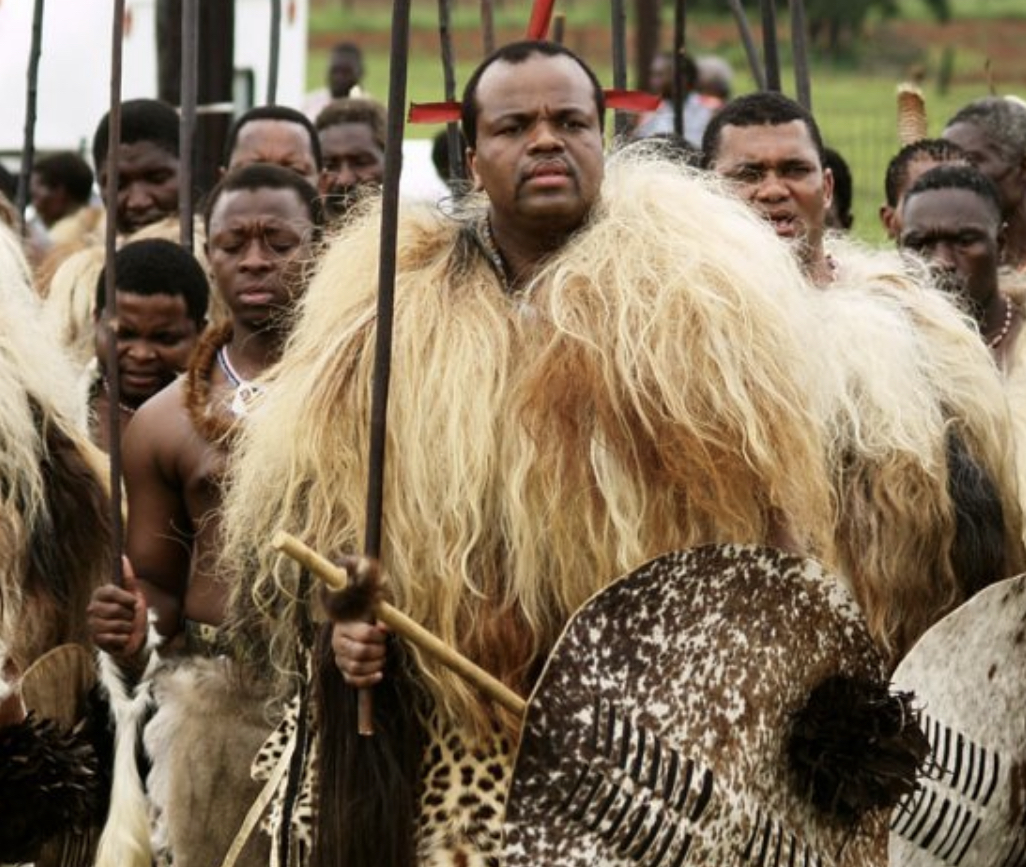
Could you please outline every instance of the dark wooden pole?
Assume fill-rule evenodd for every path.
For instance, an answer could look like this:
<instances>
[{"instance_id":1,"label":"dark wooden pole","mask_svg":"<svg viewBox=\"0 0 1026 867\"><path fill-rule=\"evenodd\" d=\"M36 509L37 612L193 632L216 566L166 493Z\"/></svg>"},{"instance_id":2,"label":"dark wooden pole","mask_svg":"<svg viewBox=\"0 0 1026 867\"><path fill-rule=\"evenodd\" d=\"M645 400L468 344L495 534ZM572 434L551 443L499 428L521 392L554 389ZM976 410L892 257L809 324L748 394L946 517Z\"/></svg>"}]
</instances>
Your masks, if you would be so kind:
<instances>
[{"instance_id":1,"label":"dark wooden pole","mask_svg":"<svg viewBox=\"0 0 1026 867\"><path fill-rule=\"evenodd\" d=\"M110 101L106 173L105 304L105 327L107 331L106 375L108 388L109 460L112 537L114 552L112 559L112 581L117 586L123 586L122 554L124 547L121 496L121 462L119 358L118 350L116 280L116 216L119 184L118 157L121 135L121 94L124 0L114 0L111 55Z\"/></svg>"},{"instance_id":2,"label":"dark wooden pole","mask_svg":"<svg viewBox=\"0 0 1026 867\"><path fill-rule=\"evenodd\" d=\"M452 101L456 99L456 89L451 22L450 0L438 0L440 45L443 71L445 100ZM452 178L460 179L464 178L463 159L458 124L450 121L446 128L447 146L449 158L449 171Z\"/></svg>"},{"instance_id":3,"label":"dark wooden pole","mask_svg":"<svg viewBox=\"0 0 1026 867\"><path fill-rule=\"evenodd\" d=\"M807 111L812 112L811 81L808 52L807 25L804 0L790 0L792 49L797 100Z\"/></svg>"},{"instance_id":4,"label":"dark wooden pole","mask_svg":"<svg viewBox=\"0 0 1026 867\"><path fill-rule=\"evenodd\" d=\"M35 130L37 113L38 73L41 50L41 42L44 11L44 0L36 0L33 13L29 62L27 73L27 92L25 122L21 163L16 199L16 205L20 220L20 227L23 237L26 232L26 210L30 196L30 187L35 155Z\"/></svg>"},{"instance_id":5,"label":"dark wooden pole","mask_svg":"<svg viewBox=\"0 0 1026 867\"><path fill-rule=\"evenodd\" d=\"M781 91L781 79L777 35L776 0L761 0L765 74L765 89L777 92Z\"/></svg>"},{"instance_id":6,"label":"dark wooden pole","mask_svg":"<svg viewBox=\"0 0 1026 867\"><path fill-rule=\"evenodd\" d=\"M483 46L485 56L489 56L494 52L495 48L494 5L492 0L480 0L482 27Z\"/></svg>"},{"instance_id":7,"label":"dark wooden pole","mask_svg":"<svg viewBox=\"0 0 1026 867\"><path fill-rule=\"evenodd\" d=\"M281 5L281 0L271 0L270 42L269 51L269 63L266 101L266 105L276 105L280 59L281 23L282 12Z\"/></svg>"},{"instance_id":8,"label":"dark wooden pole","mask_svg":"<svg viewBox=\"0 0 1026 867\"><path fill-rule=\"evenodd\" d=\"M611 24L613 71L613 85L615 89L622 90L627 89L626 28L627 18L625 0L612 0L612 17ZM626 135L627 131L628 116L625 112L617 110L615 114L614 131L616 137L620 138Z\"/></svg>"},{"instance_id":9,"label":"dark wooden pole","mask_svg":"<svg viewBox=\"0 0 1026 867\"><path fill-rule=\"evenodd\" d=\"M740 0L728 0L728 4L735 19L751 73L757 89L766 90L766 79L765 74L750 26Z\"/></svg>"},{"instance_id":10,"label":"dark wooden pole","mask_svg":"<svg viewBox=\"0 0 1026 867\"><path fill-rule=\"evenodd\" d=\"M673 129L675 134L680 137L684 137L684 103L685 97L683 85L683 59L686 43L686 7L685 0L675 0L674 7L674 32L672 66L672 84L673 106Z\"/></svg>"},{"instance_id":11,"label":"dark wooden pole","mask_svg":"<svg viewBox=\"0 0 1026 867\"><path fill-rule=\"evenodd\" d=\"M180 104L179 171L179 197L180 243L188 252L193 252L193 143L195 135L197 103L198 24L197 8L198 0L182 0L182 44Z\"/></svg>"}]
</instances>

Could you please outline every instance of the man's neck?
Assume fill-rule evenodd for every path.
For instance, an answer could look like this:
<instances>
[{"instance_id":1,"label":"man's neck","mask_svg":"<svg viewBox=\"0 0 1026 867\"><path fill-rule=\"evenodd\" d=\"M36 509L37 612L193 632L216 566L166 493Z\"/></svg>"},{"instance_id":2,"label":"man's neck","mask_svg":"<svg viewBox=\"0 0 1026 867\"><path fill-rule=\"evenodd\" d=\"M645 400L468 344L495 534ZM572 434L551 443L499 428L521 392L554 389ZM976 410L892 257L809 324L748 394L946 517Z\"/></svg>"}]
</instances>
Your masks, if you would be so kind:
<instances>
[{"instance_id":1,"label":"man's neck","mask_svg":"<svg viewBox=\"0 0 1026 867\"><path fill-rule=\"evenodd\" d=\"M826 288L835 280L835 271L832 261L821 244L815 251L809 250L803 258L803 270L807 277L819 288Z\"/></svg>"},{"instance_id":2,"label":"man's neck","mask_svg":"<svg viewBox=\"0 0 1026 867\"><path fill-rule=\"evenodd\" d=\"M490 212L489 217L493 241L498 249L509 271L509 276L514 286L520 286L529 281L546 258L561 247L571 231L550 230L545 232L527 231L521 227L513 226L496 218L494 212Z\"/></svg>"},{"instance_id":3,"label":"man's neck","mask_svg":"<svg viewBox=\"0 0 1026 867\"><path fill-rule=\"evenodd\" d=\"M262 373L280 358L285 338L285 334L280 327L270 325L256 329L235 319L233 323L232 337L227 346L232 365L241 377L246 380L252 380Z\"/></svg>"}]
</instances>

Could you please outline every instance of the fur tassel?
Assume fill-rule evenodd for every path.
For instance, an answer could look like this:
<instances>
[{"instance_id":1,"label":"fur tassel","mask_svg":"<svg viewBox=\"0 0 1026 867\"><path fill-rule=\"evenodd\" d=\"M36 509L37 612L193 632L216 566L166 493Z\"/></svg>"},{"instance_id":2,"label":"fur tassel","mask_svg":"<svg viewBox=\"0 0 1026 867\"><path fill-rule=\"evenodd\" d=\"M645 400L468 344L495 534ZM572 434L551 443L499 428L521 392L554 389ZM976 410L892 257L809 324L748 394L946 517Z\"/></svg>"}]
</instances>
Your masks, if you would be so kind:
<instances>
[{"instance_id":1,"label":"fur tassel","mask_svg":"<svg viewBox=\"0 0 1026 867\"><path fill-rule=\"evenodd\" d=\"M116 662L105 653L98 653L101 682L108 692L111 711L116 728L114 766L109 813L98 846L95 867L151 867L152 859L148 805L137 763L136 752L141 727L152 705L151 677L161 661L155 651L160 640L151 622L147 645L149 657L143 676L134 691L127 683Z\"/></svg>"},{"instance_id":2,"label":"fur tassel","mask_svg":"<svg viewBox=\"0 0 1026 867\"><path fill-rule=\"evenodd\" d=\"M82 723L66 733L52 720L39 720L30 714L23 722L0 729L0 831L0 862L30 861L37 857L43 844L64 832L85 833L94 817L102 792L98 758Z\"/></svg>"},{"instance_id":3,"label":"fur tassel","mask_svg":"<svg viewBox=\"0 0 1026 867\"><path fill-rule=\"evenodd\" d=\"M848 822L857 822L870 810L892 807L917 788L916 777L929 753L929 744L919 725L918 713L912 708L912 693L891 692L885 683L838 675L827 679L813 690L806 705L794 715L787 749L792 770L797 778L798 788L816 808Z\"/></svg>"}]
</instances>

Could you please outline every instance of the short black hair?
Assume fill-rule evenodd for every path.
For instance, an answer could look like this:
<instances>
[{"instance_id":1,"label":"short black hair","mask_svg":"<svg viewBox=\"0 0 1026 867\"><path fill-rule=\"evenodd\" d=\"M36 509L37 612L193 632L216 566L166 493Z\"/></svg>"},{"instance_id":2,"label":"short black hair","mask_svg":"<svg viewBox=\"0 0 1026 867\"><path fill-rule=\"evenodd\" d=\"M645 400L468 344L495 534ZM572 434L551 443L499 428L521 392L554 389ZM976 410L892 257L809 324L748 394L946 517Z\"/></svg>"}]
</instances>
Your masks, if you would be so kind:
<instances>
[{"instance_id":1,"label":"short black hair","mask_svg":"<svg viewBox=\"0 0 1026 867\"><path fill-rule=\"evenodd\" d=\"M201 329L207 313L210 290L208 279L196 258L181 246L166 239L145 239L126 244L115 255L115 276L117 291L146 296L159 294L183 297L189 318ZM95 296L95 312L98 317L103 310L106 300L106 266L99 273Z\"/></svg>"},{"instance_id":2,"label":"short black hair","mask_svg":"<svg viewBox=\"0 0 1026 867\"><path fill-rule=\"evenodd\" d=\"M11 204L14 204L17 194L18 182L18 178L0 163L0 194L7 198Z\"/></svg>"},{"instance_id":3,"label":"short black hair","mask_svg":"<svg viewBox=\"0 0 1026 867\"><path fill-rule=\"evenodd\" d=\"M325 220L324 203L317 190L296 173L280 166L262 163L255 163L231 170L217 183L206 197L203 214L205 230L209 238L211 217L217 202L224 193L242 190L273 189L290 189L294 191L307 208L309 215L314 226L314 238L319 239Z\"/></svg>"},{"instance_id":4,"label":"short black hair","mask_svg":"<svg viewBox=\"0 0 1026 867\"><path fill-rule=\"evenodd\" d=\"M497 61L515 65L522 63L534 56L553 57L565 56L577 63L586 74L592 84L600 128L604 127L605 98L603 89L592 69L576 54L558 43L543 41L525 40L505 45L495 51L479 65L468 80L463 93L461 108L461 124L464 137L469 147L476 147L478 105L476 103L476 94L480 79L485 71Z\"/></svg>"},{"instance_id":5,"label":"short black hair","mask_svg":"<svg viewBox=\"0 0 1026 867\"><path fill-rule=\"evenodd\" d=\"M999 193L995 184L973 165L959 163L937 165L919 177L907 192L904 201L908 202L916 195L929 191L951 189L965 190L976 194L993 208L996 219L1000 224L1002 212Z\"/></svg>"},{"instance_id":6,"label":"short black hair","mask_svg":"<svg viewBox=\"0 0 1026 867\"><path fill-rule=\"evenodd\" d=\"M906 145L891 159L886 170L884 183L886 204L892 207L897 207L899 190L907 184L910 166L917 161L924 159L940 163L953 162L968 162L968 156L960 146L943 138L927 138Z\"/></svg>"},{"instance_id":7,"label":"short black hair","mask_svg":"<svg viewBox=\"0 0 1026 867\"><path fill-rule=\"evenodd\" d=\"M378 101L367 98L346 97L332 100L319 113L315 121L315 129L319 131L341 124L363 124L369 127L377 145L384 150L385 144L387 120L385 107Z\"/></svg>"},{"instance_id":8,"label":"short black hair","mask_svg":"<svg viewBox=\"0 0 1026 867\"><path fill-rule=\"evenodd\" d=\"M87 162L75 152L67 151L55 153L42 157L33 165L33 174L37 175L41 182L52 189L63 188L74 202L84 205L88 203L92 194L94 175Z\"/></svg>"},{"instance_id":9,"label":"short black hair","mask_svg":"<svg viewBox=\"0 0 1026 867\"><path fill-rule=\"evenodd\" d=\"M323 168L322 154L316 128L309 118L301 112L288 106L270 105L251 108L236 119L229 132L222 157L222 165L226 167L230 165L230 160L242 128L249 122L261 120L268 120L294 123L302 127L307 133L315 165L318 172Z\"/></svg>"},{"instance_id":10,"label":"short black hair","mask_svg":"<svg viewBox=\"0 0 1026 867\"><path fill-rule=\"evenodd\" d=\"M834 180L833 195L837 214L842 224L846 227L850 227L853 221L851 210L853 201L853 182L850 167L842 155L835 149L826 146L824 150L825 158L824 166L830 169Z\"/></svg>"},{"instance_id":11,"label":"short black hair","mask_svg":"<svg viewBox=\"0 0 1026 867\"><path fill-rule=\"evenodd\" d=\"M945 129L960 123L970 124L981 129L985 134L997 147L1008 161L1020 163L1026 160L1026 107L1010 99L995 96L982 98L969 103L958 111L945 125Z\"/></svg>"},{"instance_id":12,"label":"short black hair","mask_svg":"<svg viewBox=\"0 0 1026 867\"><path fill-rule=\"evenodd\" d=\"M355 56L362 64L363 56L363 51L357 43L350 41L344 41L335 44L331 50L331 54L349 54Z\"/></svg>"},{"instance_id":13,"label":"short black hair","mask_svg":"<svg viewBox=\"0 0 1026 867\"><path fill-rule=\"evenodd\" d=\"M431 155L433 165L439 177L447 184L454 182L459 183L466 180L465 176L454 177L452 167L450 163L450 155L448 135L448 130L443 128L433 136ZM457 130L457 137L460 154L466 150L466 141L461 131Z\"/></svg>"},{"instance_id":14,"label":"short black hair","mask_svg":"<svg viewBox=\"0 0 1026 867\"><path fill-rule=\"evenodd\" d=\"M175 157L179 157L179 117L174 107L163 101L152 99L134 99L121 103L121 126L120 143L125 144L140 142L151 142ZM93 137L92 151L94 166L99 173L106 160L109 146L109 111L100 121Z\"/></svg>"},{"instance_id":15,"label":"short black hair","mask_svg":"<svg viewBox=\"0 0 1026 867\"><path fill-rule=\"evenodd\" d=\"M811 113L795 101L779 93L767 91L741 96L729 102L713 115L706 128L702 142L702 148L705 168L711 167L716 162L722 129L726 126L747 127L766 125L777 126L800 120L806 127L817 151L822 166L826 165L825 147L819 127Z\"/></svg>"}]
</instances>

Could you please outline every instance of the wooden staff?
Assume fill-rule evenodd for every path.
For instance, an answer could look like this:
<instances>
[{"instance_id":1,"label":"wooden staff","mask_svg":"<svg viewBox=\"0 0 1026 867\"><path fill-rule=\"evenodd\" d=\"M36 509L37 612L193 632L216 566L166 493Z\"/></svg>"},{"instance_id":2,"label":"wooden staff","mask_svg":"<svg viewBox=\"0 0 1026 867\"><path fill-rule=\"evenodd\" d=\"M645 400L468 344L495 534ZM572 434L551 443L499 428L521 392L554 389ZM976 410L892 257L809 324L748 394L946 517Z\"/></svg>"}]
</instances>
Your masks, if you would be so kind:
<instances>
[{"instance_id":1,"label":"wooden staff","mask_svg":"<svg viewBox=\"0 0 1026 867\"><path fill-rule=\"evenodd\" d=\"M565 35L565 31L566 17L564 13L558 13L554 16L553 23L553 30L552 41L560 45L564 45Z\"/></svg>"},{"instance_id":2,"label":"wooden staff","mask_svg":"<svg viewBox=\"0 0 1026 867\"><path fill-rule=\"evenodd\" d=\"M794 68L797 100L807 111L812 112L811 83L808 54L807 27L804 0L790 0L792 49Z\"/></svg>"},{"instance_id":3,"label":"wooden staff","mask_svg":"<svg viewBox=\"0 0 1026 867\"><path fill-rule=\"evenodd\" d=\"M404 111L406 103L410 0L394 0L385 158L382 200L376 336L372 395L368 485L364 550L368 558L381 559L387 412L391 364L400 180L404 131ZM372 694L367 690L360 690L359 731L365 735L373 735Z\"/></svg>"},{"instance_id":4,"label":"wooden staff","mask_svg":"<svg viewBox=\"0 0 1026 867\"><path fill-rule=\"evenodd\" d=\"M490 56L495 50L495 37L493 0L481 0L480 4L481 12L483 44L485 56Z\"/></svg>"},{"instance_id":5,"label":"wooden staff","mask_svg":"<svg viewBox=\"0 0 1026 867\"><path fill-rule=\"evenodd\" d=\"M775 0L761 0L763 39L765 71L765 89L776 92L781 92L780 66L777 40L776 7Z\"/></svg>"},{"instance_id":6,"label":"wooden staff","mask_svg":"<svg viewBox=\"0 0 1026 867\"><path fill-rule=\"evenodd\" d=\"M686 23L686 11L685 0L675 0L674 9L674 31L672 65L672 93L674 113L673 118L673 130L676 135L682 138L684 134L684 104L683 81L683 57L685 49Z\"/></svg>"},{"instance_id":7,"label":"wooden staff","mask_svg":"<svg viewBox=\"0 0 1026 867\"><path fill-rule=\"evenodd\" d=\"M44 0L36 0L33 12L31 40L27 78L26 112L21 164L16 199L16 205L20 220L20 230L23 237L26 233L26 210L28 202L34 159L34 137L37 115L38 73L41 50L41 43L44 8Z\"/></svg>"},{"instance_id":8,"label":"wooden staff","mask_svg":"<svg viewBox=\"0 0 1026 867\"><path fill-rule=\"evenodd\" d=\"M627 90L626 26L626 8L624 0L612 0L612 20L611 25L612 39L613 85L616 90ZM627 134L628 116L626 112L617 109L615 113L614 128L614 135L619 139Z\"/></svg>"},{"instance_id":9,"label":"wooden staff","mask_svg":"<svg viewBox=\"0 0 1026 867\"><path fill-rule=\"evenodd\" d=\"M116 328L117 307L116 290L116 231L119 181L118 158L121 135L121 94L124 0L114 0L111 57L110 104L108 119L108 145L106 161L106 172L105 299L105 314L107 334L106 372L108 401L110 491L112 536L114 555L112 559L112 579L115 586L123 587L124 580L121 556L124 546L121 498L120 397L118 339Z\"/></svg>"},{"instance_id":10,"label":"wooden staff","mask_svg":"<svg viewBox=\"0 0 1026 867\"><path fill-rule=\"evenodd\" d=\"M438 0L439 20L439 31L443 72L445 101L456 101L456 85L454 65L450 7L450 0ZM462 179L464 176L463 163L458 124L454 122L448 122L446 129L450 177Z\"/></svg>"},{"instance_id":11,"label":"wooden staff","mask_svg":"<svg viewBox=\"0 0 1026 867\"><path fill-rule=\"evenodd\" d=\"M485 695L520 718L525 714L526 702L512 690L403 613L386 602L380 602L375 612L376 618L387 625L391 631L431 656L475 686ZM333 591L343 591L348 587L349 577L347 570L333 564L288 533L278 532L272 540L272 546L284 553L325 583Z\"/></svg>"},{"instance_id":12,"label":"wooden staff","mask_svg":"<svg viewBox=\"0 0 1026 867\"><path fill-rule=\"evenodd\" d=\"M728 4L737 24L740 38L744 47L750 70L758 90L766 90L765 72L760 61L754 38L745 13L740 0L728 0Z\"/></svg>"},{"instance_id":13,"label":"wooden staff","mask_svg":"<svg viewBox=\"0 0 1026 867\"><path fill-rule=\"evenodd\" d=\"M197 109L198 20L197 9L197 0L182 0L182 47L180 101L179 160L179 196L180 244L191 253L193 252L193 173L192 150L195 133Z\"/></svg>"},{"instance_id":14,"label":"wooden staff","mask_svg":"<svg viewBox=\"0 0 1026 867\"><path fill-rule=\"evenodd\" d=\"M269 64L266 105L275 105L278 85L278 77L280 58L280 38L282 10L281 5L281 0L271 0L270 46L269 51Z\"/></svg>"}]
</instances>

